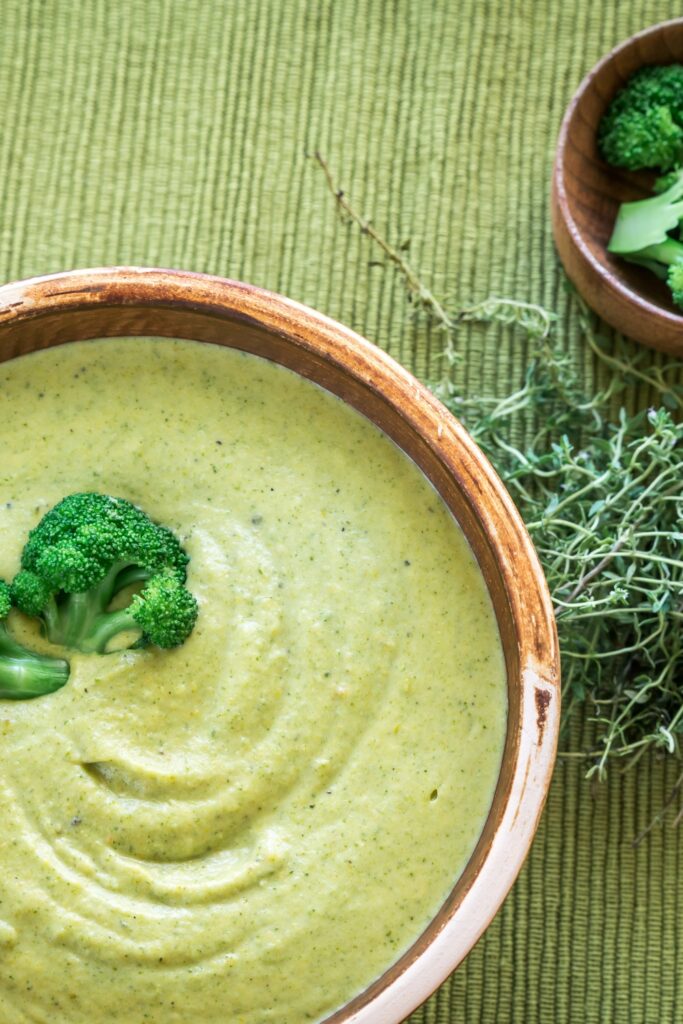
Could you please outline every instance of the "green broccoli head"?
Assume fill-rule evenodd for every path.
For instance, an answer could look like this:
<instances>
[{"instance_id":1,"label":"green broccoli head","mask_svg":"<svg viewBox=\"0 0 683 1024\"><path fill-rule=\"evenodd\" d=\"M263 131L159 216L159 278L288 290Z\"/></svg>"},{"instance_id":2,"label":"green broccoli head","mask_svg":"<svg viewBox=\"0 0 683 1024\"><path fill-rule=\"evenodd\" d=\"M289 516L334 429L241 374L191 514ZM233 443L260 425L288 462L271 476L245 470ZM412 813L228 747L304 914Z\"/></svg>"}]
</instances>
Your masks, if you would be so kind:
<instances>
[{"instance_id":1,"label":"green broccoli head","mask_svg":"<svg viewBox=\"0 0 683 1024\"><path fill-rule=\"evenodd\" d=\"M670 65L645 67L631 77L626 86L617 93L602 119L598 131L599 148L605 160L612 165L630 170L657 168L665 171L680 164L683 158L683 65Z\"/></svg>"},{"instance_id":2,"label":"green broccoli head","mask_svg":"<svg viewBox=\"0 0 683 1024\"><path fill-rule=\"evenodd\" d=\"M12 582L11 589L12 600L17 607L26 614L33 617L40 617L48 605L52 596L52 589L46 582L33 572L22 570L17 574Z\"/></svg>"},{"instance_id":3,"label":"green broccoli head","mask_svg":"<svg viewBox=\"0 0 683 1024\"><path fill-rule=\"evenodd\" d=\"M134 621L141 628L143 640L161 648L172 648L183 644L194 628L198 612L197 600L179 581L173 572L164 571L151 578L146 584L141 593L134 596L130 606L130 613Z\"/></svg>"},{"instance_id":4,"label":"green broccoli head","mask_svg":"<svg viewBox=\"0 0 683 1024\"><path fill-rule=\"evenodd\" d=\"M678 262L669 267L667 278L667 283L671 291L674 304L683 309L683 262Z\"/></svg>"},{"instance_id":5,"label":"green broccoli head","mask_svg":"<svg viewBox=\"0 0 683 1024\"><path fill-rule=\"evenodd\" d=\"M674 186L680 177L680 169L674 169L657 177L653 183L652 190L655 194L661 194L666 192Z\"/></svg>"},{"instance_id":6,"label":"green broccoli head","mask_svg":"<svg viewBox=\"0 0 683 1024\"><path fill-rule=\"evenodd\" d=\"M102 581L116 566L120 570L133 565L151 574L163 568L172 567L184 582L188 558L177 539L170 530L151 521L143 511L127 500L96 493L78 493L66 497L50 510L30 533L22 555L22 569L33 572L52 589L72 593L84 592Z\"/></svg>"},{"instance_id":7,"label":"green broccoli head","mask_svg":"<svg viewBox=\"0 0 683 1024\"><path fill-rule=\"evenodd\" d=\"M0 579L0 621L6 619L9 614L12 605L11 601L9 585L4 581Z\"/></svg>"},{"instance_id":8,"label":"green broccoli head","mask_svg":"<svg viewBox=\"0 0 683 1024\"><path fill-rule=\"evenodd\" d=\"M649 65L641 68L630 77L626 85L616 94L610 106L610 111L618 114L625 110L638 109L644 111L656 106L664 106L669 108L677 123L683 123L683 65L676 63L664 65Z\"/></svg>"},{"instance_id":9,"label":"green broccoli head","mask_svg":"<svg viewBox=\"0 0 683 1024\"><path fill-rule=\"evenodd\" d=\"M646 168L660 168L665 170L674 166L679 162L683 151L683 130L673 121L670 110L665 107L655 107L647 111L628 110L617 116L609 119L601 130L599 138L601 151L606 161L612 165L630 170L638 170Z\"/></svg>"},{"instance_id":10,"label":"green broccoli head","mask_svg":"<svg viewBox=\"0 0 683 1024\"><path fill-rule=\"evenodd\" d=\"M141 509L124 499L96 493L80 493L66 497L50 510L30 533L21 558L22 568L12 583L12 598L17 607L27 614L41 618L47 636L54 642L88 652L103 652L115 633L138 626L125 625L120 609L114 612L108 610L113 599L131 584L150 581L157 576L174 580L196 612L196 601L184 588L189 558L170 529L153 522ZM183 642L194 624L194 620L179 644ZM150 634L146 642L157 643Z\"/></svg>"},{"instance_id":11,"label":"green broccoli head","mask_svg":"<svg viewBox=\"0 0 683 1024\"><path fill-rule=\"evenodd\" d=\"M69 676L69 666L66 661L44 655L40 655L21 644L12 636L7 627L6 620L12 608L11 589L5 581L0 580L0 699L18 700L35 698L56 691L65 685Z\"/></svg>"}]
</instances>

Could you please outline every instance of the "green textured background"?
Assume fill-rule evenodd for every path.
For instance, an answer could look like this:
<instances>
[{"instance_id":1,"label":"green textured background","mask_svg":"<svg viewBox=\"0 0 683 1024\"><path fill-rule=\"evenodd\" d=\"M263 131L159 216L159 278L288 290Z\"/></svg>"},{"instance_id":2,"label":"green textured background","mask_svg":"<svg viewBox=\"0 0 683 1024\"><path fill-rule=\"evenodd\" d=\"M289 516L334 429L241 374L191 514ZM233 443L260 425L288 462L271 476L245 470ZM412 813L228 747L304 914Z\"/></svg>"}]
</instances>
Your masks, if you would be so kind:
<instances>
[{"instance_id":1,"label":"green textured background","mask_svg":"<svg viewBox=\"0 0 683 1024\"><path fill-rule=\"evenodd\" d=\"M648 0L239 0L1 0L0 280L74 267L122 263L174 266L236 277L286 293L343 321L382 346L423 378L436 373L440 340L407 321L402 288L390 269L371 267L368 241L339 222L319 172L303 153L319 147L359 206L395 241L411 238L411 259L438 293L475 301L494 291L542 302L561 313L560 342L572 350L590 386L595 370L579 340L554 254L548 214L548 179L560 116L579 80L602 53L638 28L681 13L679 3ZM683 1020L683 832L657 830L634 852L630 840L655 812L676 779L675 765L649 764L598 789L584 782L577 767L560 764L534 850L502 912L461 969L412 1020L414 1024L604 1024L665 1024ZM527 354L520 338L473 330L461 333L469 390L501 390L517 379Z\"/></svg>"}]
</instances>

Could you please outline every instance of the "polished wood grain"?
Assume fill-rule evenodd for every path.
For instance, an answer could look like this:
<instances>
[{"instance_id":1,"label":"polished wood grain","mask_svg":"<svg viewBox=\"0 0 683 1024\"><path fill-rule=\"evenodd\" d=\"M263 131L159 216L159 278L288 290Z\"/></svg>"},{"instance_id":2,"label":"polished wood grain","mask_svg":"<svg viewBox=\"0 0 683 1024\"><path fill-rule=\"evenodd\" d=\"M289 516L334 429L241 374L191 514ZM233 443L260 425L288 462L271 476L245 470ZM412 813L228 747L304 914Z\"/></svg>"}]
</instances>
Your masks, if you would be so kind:
<instances>
[{"instance_id":1,"label":"polished wood grain","mask_svg":"<svg viewBox=\"0 0 683 1024\"><path fill-rule=\"evenodd\" d=\"M649 272L610 255L606 250L620 203L641 198L648 194L654 175L647 172L627 172L608 166L599 155L596 138L599 122L611 99L635 71L646 65L683 62L683 22L683 18L654 26L632 37L605 57L582 82L567 111L560 132L553 173L552 190L552 220L556 246L568 276L591 307L610 324L624 334L647 345L683 357L683 312L672 304L666 284Z\"/></svg>"},{"instance_id":2,"label":"polished wood grain","mask_svg":"<svg viewBox=\"0 0 683 1024\"><path fill-rule=\"evenodd\" d=\"M85 339L127 335L148 335L187 338L241 349L282 364L335 393L382 428L422 469L458 520L482 568L494 606L504 646L508 687L508 726L502 766L490 814L467 868L430 926L407 953L369 989L329 1019L328 1024L398 1024L435 989L465 957L500 907L528 852L546 796L554 762L559 725L559 658L553 613L545 580L530 539L510 498L492 468L466 432L429 391L385 353L338 323L290 300L241 283L176 271L133 268L104 268L30 280L0 288L0 362L39 349Z\"/></svg>"}]
</instances>

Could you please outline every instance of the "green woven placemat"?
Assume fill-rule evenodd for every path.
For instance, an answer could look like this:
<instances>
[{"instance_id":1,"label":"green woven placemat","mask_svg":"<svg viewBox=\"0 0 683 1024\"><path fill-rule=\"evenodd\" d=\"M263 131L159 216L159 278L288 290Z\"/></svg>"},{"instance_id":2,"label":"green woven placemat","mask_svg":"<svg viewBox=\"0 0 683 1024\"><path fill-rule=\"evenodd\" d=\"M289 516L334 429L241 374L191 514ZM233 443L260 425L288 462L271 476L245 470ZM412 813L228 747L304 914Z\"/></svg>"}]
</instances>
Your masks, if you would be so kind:
<instances>
[{"instance_id":1,"label":"green woven placemat","mask_svg":"<svg viewBox=\"0 0 683 1024\"><path fill-rule=\"evenodd\" d=\"M355 327L424 378L436 372L440 339L407 321L401 286L388 269L372 265L367 240L340 224L307 150L321 149L359 205L396 241L411 238L411 258L437 291L472 301L494 291L542 302L561 313L560 343L573 350L590 386L596 369L578 341L551 241L547 193L554 143L562 111L583 73L613 44L641 27L681 13L679 4L659 0L192 0L3 0L0 65L3 128L0 155L0 278L5 280L78 266L130 263L175 266L241 278L291 295ZM683 1020L679 989L683 989L683 835L657 830L635 851L630 843L675 783L675 767L651 764L592 789L576 767L559 766L534 852L502 912L462 968L413 1019L414 1024L606 1024L665 1024ZM520 339L463 331L469 389L502 389L518 377L527 353Z\"/></svg>"}]
</instances>

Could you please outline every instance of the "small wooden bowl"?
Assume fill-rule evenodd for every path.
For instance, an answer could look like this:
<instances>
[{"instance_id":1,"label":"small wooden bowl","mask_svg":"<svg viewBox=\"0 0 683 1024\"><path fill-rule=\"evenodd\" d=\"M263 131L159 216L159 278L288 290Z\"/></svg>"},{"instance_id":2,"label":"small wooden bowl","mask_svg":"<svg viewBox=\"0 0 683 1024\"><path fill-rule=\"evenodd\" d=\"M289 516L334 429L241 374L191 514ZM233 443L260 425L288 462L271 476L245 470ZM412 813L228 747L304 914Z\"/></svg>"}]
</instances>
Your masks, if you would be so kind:
<instances>
[{"instance_id":1,"label":"small wooden bowl","mask_svg":"<svg viewBox=\"0 0 683 1024\"><path fill-rule=\"evenodd\" d=\"M372 420L412 458L432 482L461 525L480 564L492 598L504 647L508 686L508 726L502 764L491 810L471 859L442 908L413 946L362 994L329 1018L326 1024L398 1024L436 989L472 948L501 905L528 852L546 796L554 762L559 726L559 664L554 618L545 580L530 539L510 498L492 468L466 432L428 390L386 354L346 328L302 305L250 286L213 277L169 270L106 268L40 278L0 287L0 362L39 349L83 339L125 335L178 337L234 347L280 363L331 391Z\"/></svg>"},{"instance_id":2,"label":"small wooden bowl","mask_svg":"<svg viewBox=\"0 0 683 1024\"><path fill-rule=\"evenodd\" d=\"M683 18L659 24L636 34L610 52L584 79L568 108L561 127L552 178L552 219L555 242L567 275L590 306L611 325L624 334L647 345L683 357L683 312L672 305L666 285L650 272L611 255L606 250L620 203L642 198L649 192L654 176L646 172L634 173L612 168L601 159L597 146L597 129L602 116L614 95L638 69L645 65L683 62Z\"/></svg>"}]
</instances>

